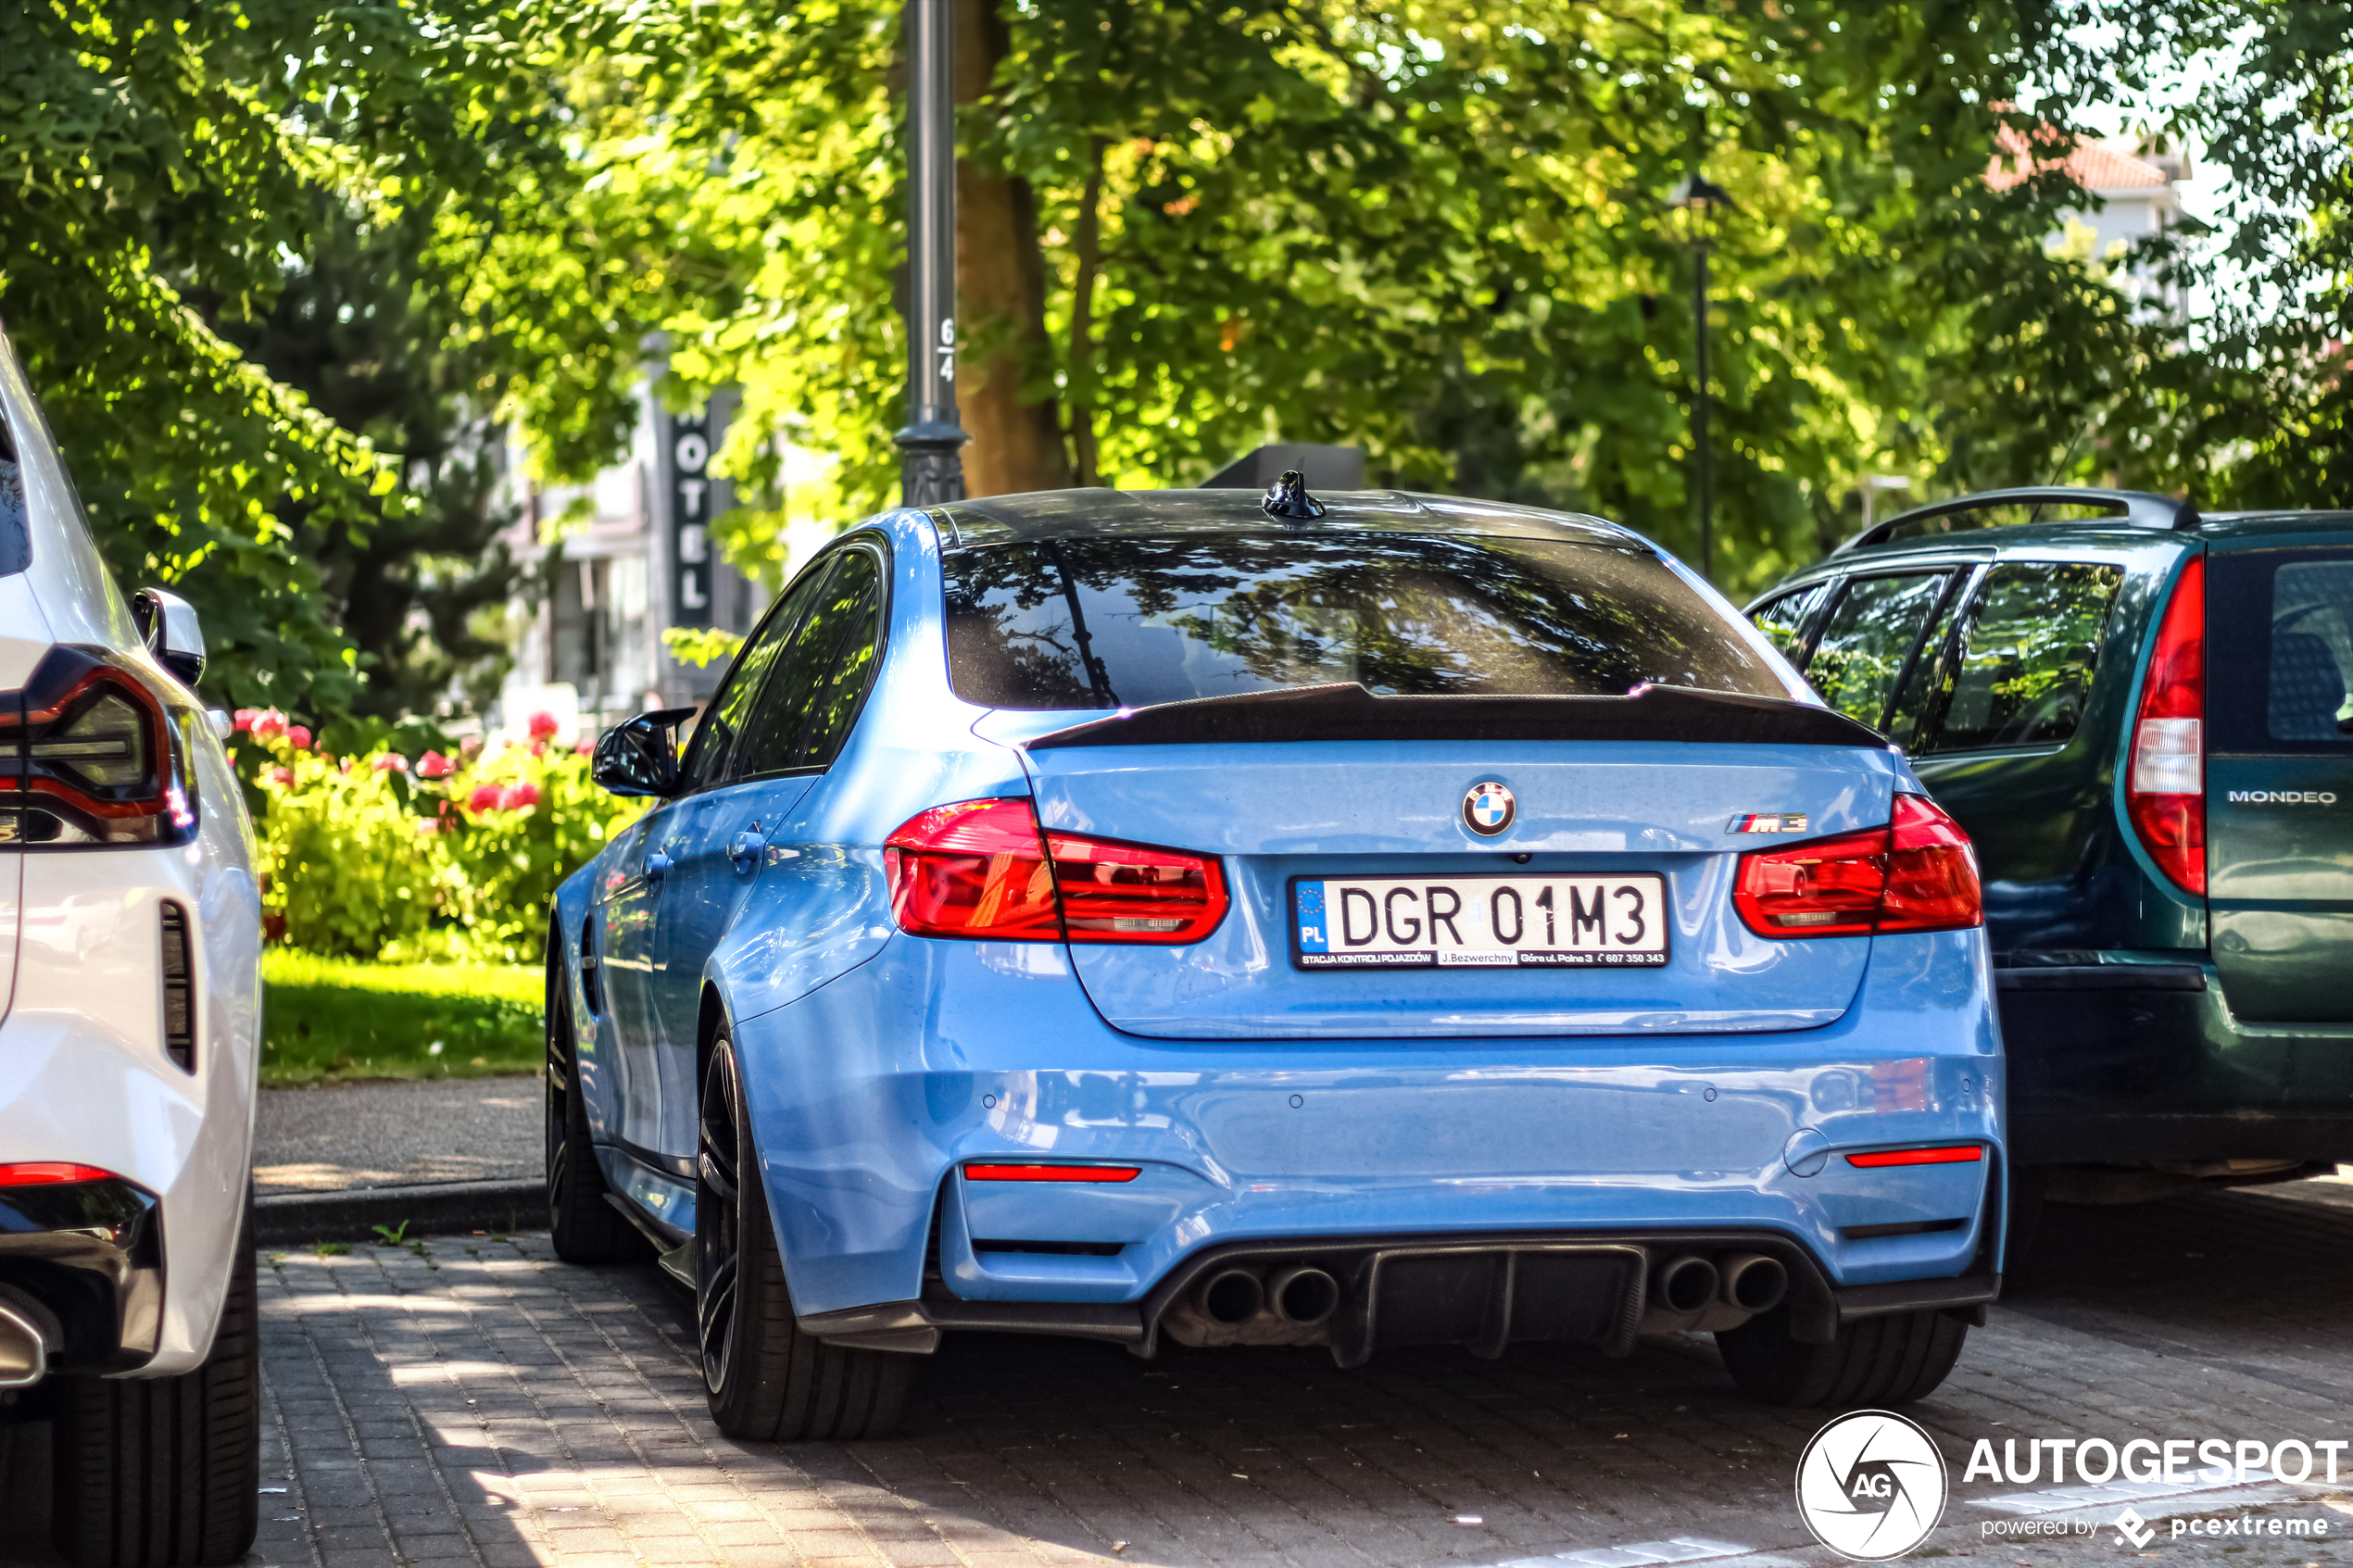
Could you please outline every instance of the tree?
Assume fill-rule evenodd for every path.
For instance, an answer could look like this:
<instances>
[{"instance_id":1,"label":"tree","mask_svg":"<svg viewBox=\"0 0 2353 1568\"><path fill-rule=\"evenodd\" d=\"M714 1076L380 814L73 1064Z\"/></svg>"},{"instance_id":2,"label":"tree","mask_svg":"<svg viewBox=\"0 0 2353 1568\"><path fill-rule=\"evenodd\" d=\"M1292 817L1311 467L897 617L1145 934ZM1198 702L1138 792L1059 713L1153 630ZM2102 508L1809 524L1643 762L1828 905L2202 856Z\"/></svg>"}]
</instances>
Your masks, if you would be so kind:
<instances>
[{"instance_id":1,"label":"tree","mask_svg":"<svg viewBox=\"0 0 2353 1568\"><path fill-rule=\"evenodd\" d=\"M2066 193L2049 179L1997 194L1982 178L2016 82L2033 27L1999 6L1783 4L1692 11L1666 0L1487 6L1466 0L1065 0L1031 6L959 0L961 381L975 492L1070 483L1187 483L1267 437L1362 443L1384 482L1587 506L1687 547L1692 322L1688 248L1660 198L1694 168L1732 189L1738 204L1717 240L1717 450L1728 584L1759 585L1836 538L1856 476L1882 464L1923 472L1986 442L1949 419L1934 391L1994 373L1969 350L1989 314L2060 304L2097 325L2096 302L2041 244ZM661 309L683 387L741 383L745 406L724 459L754 495L774 478L777 434L840 456L839 485L854 502L878 504L894 493L904 345L888 285L901 248L898 6L887 0L812 0L782 17L726 0L672 14L585 73L585 160L602 189L631 191L648 233L692 235L718 276Z\"/></svg>"},{"instance_id":2,"label":"tree","mask_svg":"<svg viewBox=\"0 0 2353 1568\"><path fill-rule=\"evenodd\" d=\"M481 470L420 425L420 395L472 419L514 413L532 422L551 464L596 465L626 430L641 327L626 307L627 280L555 264L527 276L483 266L484 233L524 229L545 253L563 250L575 165L561 142L556 67L627 33L628 19L594 5L318 4L296 0L34 0L0 12L0 307L80 485L100 547L120 578L173 583L199 608L213 654L205 686L217 702L282 706L321 716L411 702L438 671L413 660L403 596L422 592L448 658L467 658L461 610L501 580L475 574ZM352 290L373 291L378 315L329 325L302 312ZM564 366L504 408L507 367L553 354ZM426 264L365 283L346 271L422 244ZM392 691L365 696L362 651L375 655ZM448 548L429 587L415 554ZM397 354L381 370L357 370L358 351Z\"/></svg>"}]
</instances>

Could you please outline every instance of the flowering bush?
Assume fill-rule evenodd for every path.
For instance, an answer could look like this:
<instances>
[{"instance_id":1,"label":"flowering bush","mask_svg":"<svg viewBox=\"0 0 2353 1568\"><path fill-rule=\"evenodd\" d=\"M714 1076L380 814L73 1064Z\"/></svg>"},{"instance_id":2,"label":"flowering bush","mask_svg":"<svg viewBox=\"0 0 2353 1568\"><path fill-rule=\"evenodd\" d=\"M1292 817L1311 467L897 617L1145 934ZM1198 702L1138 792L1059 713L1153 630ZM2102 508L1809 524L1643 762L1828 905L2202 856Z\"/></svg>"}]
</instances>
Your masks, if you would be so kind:
<instances>
[{"instance_id":1,"label":"flowering bush","mask_svg":"<svg viewBox=\"0 0 2353 1568\"><path fill-rule=\"evenodd\" d=\"M380 742L357 756L338 757L274 710L241 710L236 716L240 771L256 782L262 808L258 820L265 921L271 939L321 954L403 961L429 959L532 962L541 956L547 903L556 886L643 809L643 802L610 797L589 781L587 755L546 745L554 721L533 746L463 746L457 759L428 749L415 759Z\"/></svg>"}]
</instances>

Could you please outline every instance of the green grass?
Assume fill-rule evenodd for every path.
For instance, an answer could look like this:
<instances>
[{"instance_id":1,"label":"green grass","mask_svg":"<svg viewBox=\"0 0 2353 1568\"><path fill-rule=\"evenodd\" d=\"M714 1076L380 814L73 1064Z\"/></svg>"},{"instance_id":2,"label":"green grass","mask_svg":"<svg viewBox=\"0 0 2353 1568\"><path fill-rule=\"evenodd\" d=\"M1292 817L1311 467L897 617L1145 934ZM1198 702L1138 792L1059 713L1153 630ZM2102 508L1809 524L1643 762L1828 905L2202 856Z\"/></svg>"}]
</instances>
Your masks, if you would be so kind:
<instances>
[{"instance_id":1,"label":"green grass","mask_svg":"<svg viewBox=\"0 0 2353 1568\"><path fill-rule=\"evenodd\" d=\"M266 1085L289 1085L371 1078L426 1079L536 1073L544 1059L542 1026L543 972L534 965L448 964L376 964L274 948L264 954L265 1028L260 1076Z\"/></svg>"}]
</instances>

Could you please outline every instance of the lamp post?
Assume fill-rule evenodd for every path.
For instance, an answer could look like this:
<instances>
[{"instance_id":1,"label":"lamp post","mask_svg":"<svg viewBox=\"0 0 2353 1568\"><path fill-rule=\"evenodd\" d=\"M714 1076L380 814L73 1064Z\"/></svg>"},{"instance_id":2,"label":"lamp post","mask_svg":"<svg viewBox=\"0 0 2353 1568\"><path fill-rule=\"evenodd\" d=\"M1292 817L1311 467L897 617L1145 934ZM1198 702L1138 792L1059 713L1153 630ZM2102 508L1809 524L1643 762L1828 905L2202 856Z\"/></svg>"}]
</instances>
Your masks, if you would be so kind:
<instances>
[{"instance_id":1,"label":"lamp post","mask_svg":"<svg viewBox=\"0 0 2353 1568\"><path fill-rule=\"evenodd\" d=\"M965 492L960 450L968 438L961 427L955 399L955 238L954 135L951 66L952 0L906 0L905 25L911 55L909 127L909 423L893 437L902 455L902 501L912 508L963 498Z\"/></svg>"},{"instance_id":2,"label":"lamp post","mask_svg":"<svg viewBox=\"0 0 2353 1568\"><path fill-rule=\"evenodd\" d=\"M1695 363L1696 378L1692 417L1700 544L1701 576L1713 583L1712 461L1709 435L1710 398L1708 356L1708 263L1712 244L1711 221L1715 209L1732 207L1730 194L1694 172L1669 192L1668 203L1691 213L1691 242L1693 249Z\"/></svg>"}]
</instances>

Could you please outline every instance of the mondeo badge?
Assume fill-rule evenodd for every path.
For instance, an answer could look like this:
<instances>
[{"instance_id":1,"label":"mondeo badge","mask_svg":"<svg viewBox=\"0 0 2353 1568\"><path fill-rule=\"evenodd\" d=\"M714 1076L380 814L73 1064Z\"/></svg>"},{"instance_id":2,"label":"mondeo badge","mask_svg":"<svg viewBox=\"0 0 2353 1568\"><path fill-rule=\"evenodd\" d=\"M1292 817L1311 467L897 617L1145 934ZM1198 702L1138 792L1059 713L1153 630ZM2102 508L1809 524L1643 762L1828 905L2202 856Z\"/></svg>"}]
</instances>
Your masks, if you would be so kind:
<instances>
[{"instance_id":1,"label":"mondeo badge","mask_svg":"<svg viewBox=\"0 0 2353 1568\"><path fill-rule=\"evenodd\" d=\"M1480 836L1494 836L1506 831L1516 819L1516 802L1512 792L1500 781L1483 780L1471 786L1463 799L1462 817L1466 826Z\"/></svg>"}]
</instances>

